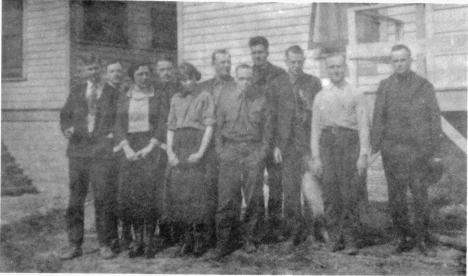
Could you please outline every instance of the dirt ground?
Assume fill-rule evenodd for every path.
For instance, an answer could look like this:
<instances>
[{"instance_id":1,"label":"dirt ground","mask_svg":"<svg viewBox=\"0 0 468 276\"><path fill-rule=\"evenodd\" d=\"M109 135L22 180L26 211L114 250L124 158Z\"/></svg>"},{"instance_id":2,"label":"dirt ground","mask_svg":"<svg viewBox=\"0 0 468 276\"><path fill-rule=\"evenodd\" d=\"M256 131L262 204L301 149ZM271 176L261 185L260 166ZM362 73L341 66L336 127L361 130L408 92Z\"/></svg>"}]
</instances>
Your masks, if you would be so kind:
<instances>
[{"instance_id":1,"label":"dirt ground","mask_svg":"<svg viewBox=\"0 0 468 276\"><path fill-rule=\"evenodd\" d=\"M256 253L248 254L239 249L220 263L194 257L178 258L170 258L177 248L169 248L157 254L154 259L148 260L143 258L129 259L126 252L122 252L116 259L102 261L99 257L95 230L92 226L87 228L85 239L83 256L72 261L60 261L57 256L57 252L66 245L66 235L64 229L63 210L55 209L44 215L33 215L22 220L2 227L1 238L0 271L5 272L51 272L74 273L107 273L206 274L308 274L401 275L448 275L465 274L465 254L455 249L441 245L437 245L437 258L423 257L415 251L397 255L391 254L392 238L388 226L388 218L386 214L375 210L382 208L383 204L371 203L372 215L368 219L385 228L365 227L363 234L366 238L367 244L361 244L362 248L358 256L349 256L339 253L328 253L318 249L319 244L309 240L296 248L288 243L261 245ZM91 203L87 208L87 214L92 214L93 210ZM85 225L90 225L93 218L89 215Z\"/></svg>"},{"instance_id":2,"label":"dirt ground","mask_svg":"<svg viewBox=\"0 0 468 276\"><path fill-rule=\"evenodd\" d=\"M466 253L444 244L436 245L437 254L435 258L423 257L416 251L395 255L391 253L393 246L394 238L386 200L386 185L380 163L376 162L369 170L368 177L369 206L362 217L363 227L359 256L348 256L341 253L328 253L320 250L320 244L309 240L297 247L284 243L261 245L256 253L248 254L239 249L220 263L198 258L170 258L177 248L169 248L157 254L154 259L148 260L143 258L129 259L127 252L122 252L117 258L110 260L100 260L94 224L94 210L92 202L87 203L86 210L84 256L67 262L59 260L57 253L67 245L64 217L66 197L59 196L64 193L50 182L39 183L41 193L37 195L26 195L16 198L2 198L0 241L0 272L50 272L73 273L140 273L163 274L250 274L369 275L466 275ZM431 212L432 233L454 239L466 247L466 163L461 163L457 160L466 160L466 156L456 160L449 166L451 170L455 170L457 164L465 174L454 173L430 189L432 214Z\"/></svg>"}]
</instances>

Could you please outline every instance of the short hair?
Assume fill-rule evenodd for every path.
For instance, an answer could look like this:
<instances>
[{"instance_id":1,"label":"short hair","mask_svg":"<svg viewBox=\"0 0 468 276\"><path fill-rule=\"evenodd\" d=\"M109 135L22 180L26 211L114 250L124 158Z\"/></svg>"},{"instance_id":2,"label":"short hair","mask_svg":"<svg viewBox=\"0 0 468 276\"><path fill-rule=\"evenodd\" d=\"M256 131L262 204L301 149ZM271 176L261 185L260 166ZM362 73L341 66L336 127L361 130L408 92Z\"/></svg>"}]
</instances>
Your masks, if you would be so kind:
<instances>
[{"instance_id":1,"label":"short hair","mask_svg":"<svg viewBox=\"0 0 468 276\"><path fill-rule=\"evenodd\" d=\"M224 49L219 49L214 51L212 54L212 63L213 65L216 60L216 54L225 54L230 55L230 54L227 49L223 48Z\"/></svg>"},{"instance_id":2,"label":"short hair","mask_svg":"<svg viewBox=\"0 0 468 276\"><path fill-rule=\"evenodd\" d=\"M269 46L269 42L268 41L265 37L261 36L258 36L250 38L249 43L249 47L253 47L259 45L263 45L265 48L265 50L268 50Z\"/></svg>"},{"instance_id":3,"label":"short hair","mask_svg":"<svg viewBox=\"0 0 468 276\"><path fill-rule=\"evenodd\" d=\"M410 48L403 44L396 44L398 45L394 45L391 49L391 52L398 51L403 49L407 51L410 57L411 57L411 53L412 55Z\"/></svg>"},{"instance_id":4,"label":"short hair","mask_svg":"<svg viewBox=\"0 0 468 276\"><path fill-rule=\"evenodd\" d=\"M149 70L152 74L152 70L151 67L149 63L135 63L130 66L128 70L128 75L134 82L134 75L137 70L141 67L148 67Z\"/></svg>"},{"instance_id":5,"label":"short hair","mask_svg":"<svg viewBox=\"0 0 468 276\"><path fill-rule=\"evenodd\" d=\"M78 56L78 59L83 65L88 66L86 65L99 64L101 67L102 65L102 59L97 55L91 52L87 52L89 53L84 53Z\"/></svg>"},{"instance_id":6,"label":"short hair","mask_svg":"<svg viewBox=\"0 0 468 276\"><path fill-rule=\"evenodd\" d=\"M304 50L298 45L293 45L286 49L285 54L286 57L288 57L288 54L291 53L304 55Z\"/></svg>"},{"instance_id":7,"label":"short hair","mask_svg":"<svg viewBox=\"0 0 468 276\"><path fill-rule=\"evenodd\" d=\"M123 68L123 64L122 64L121 60L117 59L113 59L106 61L105 66L106 72L108 67L108 66L113 64L117 64L118 62Z\"/></svg>"},{"instance_id":8,"label":"short hair","mask_svg":"<svg viewBox=\"0 0 468 276\"><path fill-rule=\"evenodd\" d=\"M195 66L190 63L186 62L182 62L178 67L178 74L180 79L183 75L184 76L190 79L194 79L193 78L197 81L199 81L201 78L201 74L197 69Z\"/></svg>"},{"instance_id":9,"label":"short hair","mask_svg":"<svg viewBox=\"0 0 468 276\"><path fill-rule=\"evenodd\" d=\"M173 60L170 56L166 54L163 54L159 56L156 60L155 65L157 66L158 63L162 61L166 61L172 64L172 65L174 64Z\"/></svg>"},{"instance_id":10,"label":"short hair","mask_svg":"<svg viewBox=\"0 0 468 276\"><path fill-rule=\"evenodd\" d=\"M325 57L325 64L326 64L328 59L334 57L342 57L345 65L346 65L346 55L344 53L340 52L330 52L332 53L328 53Z\"/></svg>"},{"instance_id":11,"label":"short hair","mask_svg":"<svg viewBox=\"0 0 468 276\"><path fill-rule=\"evenodd\" d=\"M238 70L243 69L248 69L252 70L252 66L249 65L245 63L241 63L243 64L238 65L235 70L235 71L237 74Z\"/></svg>"}]
</instances>

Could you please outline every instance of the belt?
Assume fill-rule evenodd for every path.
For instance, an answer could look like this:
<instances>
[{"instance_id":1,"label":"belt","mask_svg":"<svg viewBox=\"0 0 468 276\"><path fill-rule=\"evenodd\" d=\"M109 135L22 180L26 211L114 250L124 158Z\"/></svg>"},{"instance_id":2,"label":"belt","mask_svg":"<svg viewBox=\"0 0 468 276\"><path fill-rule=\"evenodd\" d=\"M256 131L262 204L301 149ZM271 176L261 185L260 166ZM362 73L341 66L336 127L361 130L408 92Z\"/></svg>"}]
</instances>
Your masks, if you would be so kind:
<instances>
[{"instance_id":1,"label":"belt","mask_svg":"<svg viewBox=\"0 0 468 276\"><path fill-rule=\"evenodd\" d=\"M338 126L328 126L321 130L324 132L329 132L336 135L337 134L340 132L357 132L357 130L349 128Z\"/></svg>"}]
</instances>

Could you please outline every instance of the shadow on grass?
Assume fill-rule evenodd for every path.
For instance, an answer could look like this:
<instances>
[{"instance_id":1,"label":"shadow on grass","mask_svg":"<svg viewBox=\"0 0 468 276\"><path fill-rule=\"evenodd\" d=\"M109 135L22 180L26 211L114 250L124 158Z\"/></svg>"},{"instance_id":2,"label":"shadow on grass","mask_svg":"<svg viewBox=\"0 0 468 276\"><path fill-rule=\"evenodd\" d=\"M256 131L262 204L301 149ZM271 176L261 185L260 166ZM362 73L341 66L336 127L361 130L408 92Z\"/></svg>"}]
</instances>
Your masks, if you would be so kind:
<instances>
[{"instance_id":1,"label":"shadow on grass","mask_svg":"<svg viewBox=\"0 0 468 276\"><path fill-rule=\"evenodd\" d=\"M0 254L3 263L1 267L2 272L58 272L61 267L61 261L52 256L39 257L41 253L45 253L55 245L54 236L63 229L63 223L64 211L56 209L44 214L34 214L24 218L17 222L1 226L0 234Z\"/></svg>"}]
</instances>

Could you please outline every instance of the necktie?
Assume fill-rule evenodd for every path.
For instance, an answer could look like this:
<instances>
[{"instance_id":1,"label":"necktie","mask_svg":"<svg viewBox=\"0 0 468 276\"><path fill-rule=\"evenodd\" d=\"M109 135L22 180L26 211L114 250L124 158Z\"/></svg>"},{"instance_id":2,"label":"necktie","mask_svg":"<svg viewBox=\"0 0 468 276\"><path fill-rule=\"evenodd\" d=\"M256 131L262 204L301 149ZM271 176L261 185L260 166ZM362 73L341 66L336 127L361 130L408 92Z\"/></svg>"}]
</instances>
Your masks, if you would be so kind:
<instances>
[{"instance_id":1,"label":"necktie","mask_svg":"<svg viewBox=\"0 0 468 276\"><path fill-rule=\"evenodd\" d=\"M89 133L93 132L95 123L96 112L97 106L97 87L94 83L91 87L91 93L88 98L87 100L88 106L88 131Z\"/></svg>"}]
</instances>

